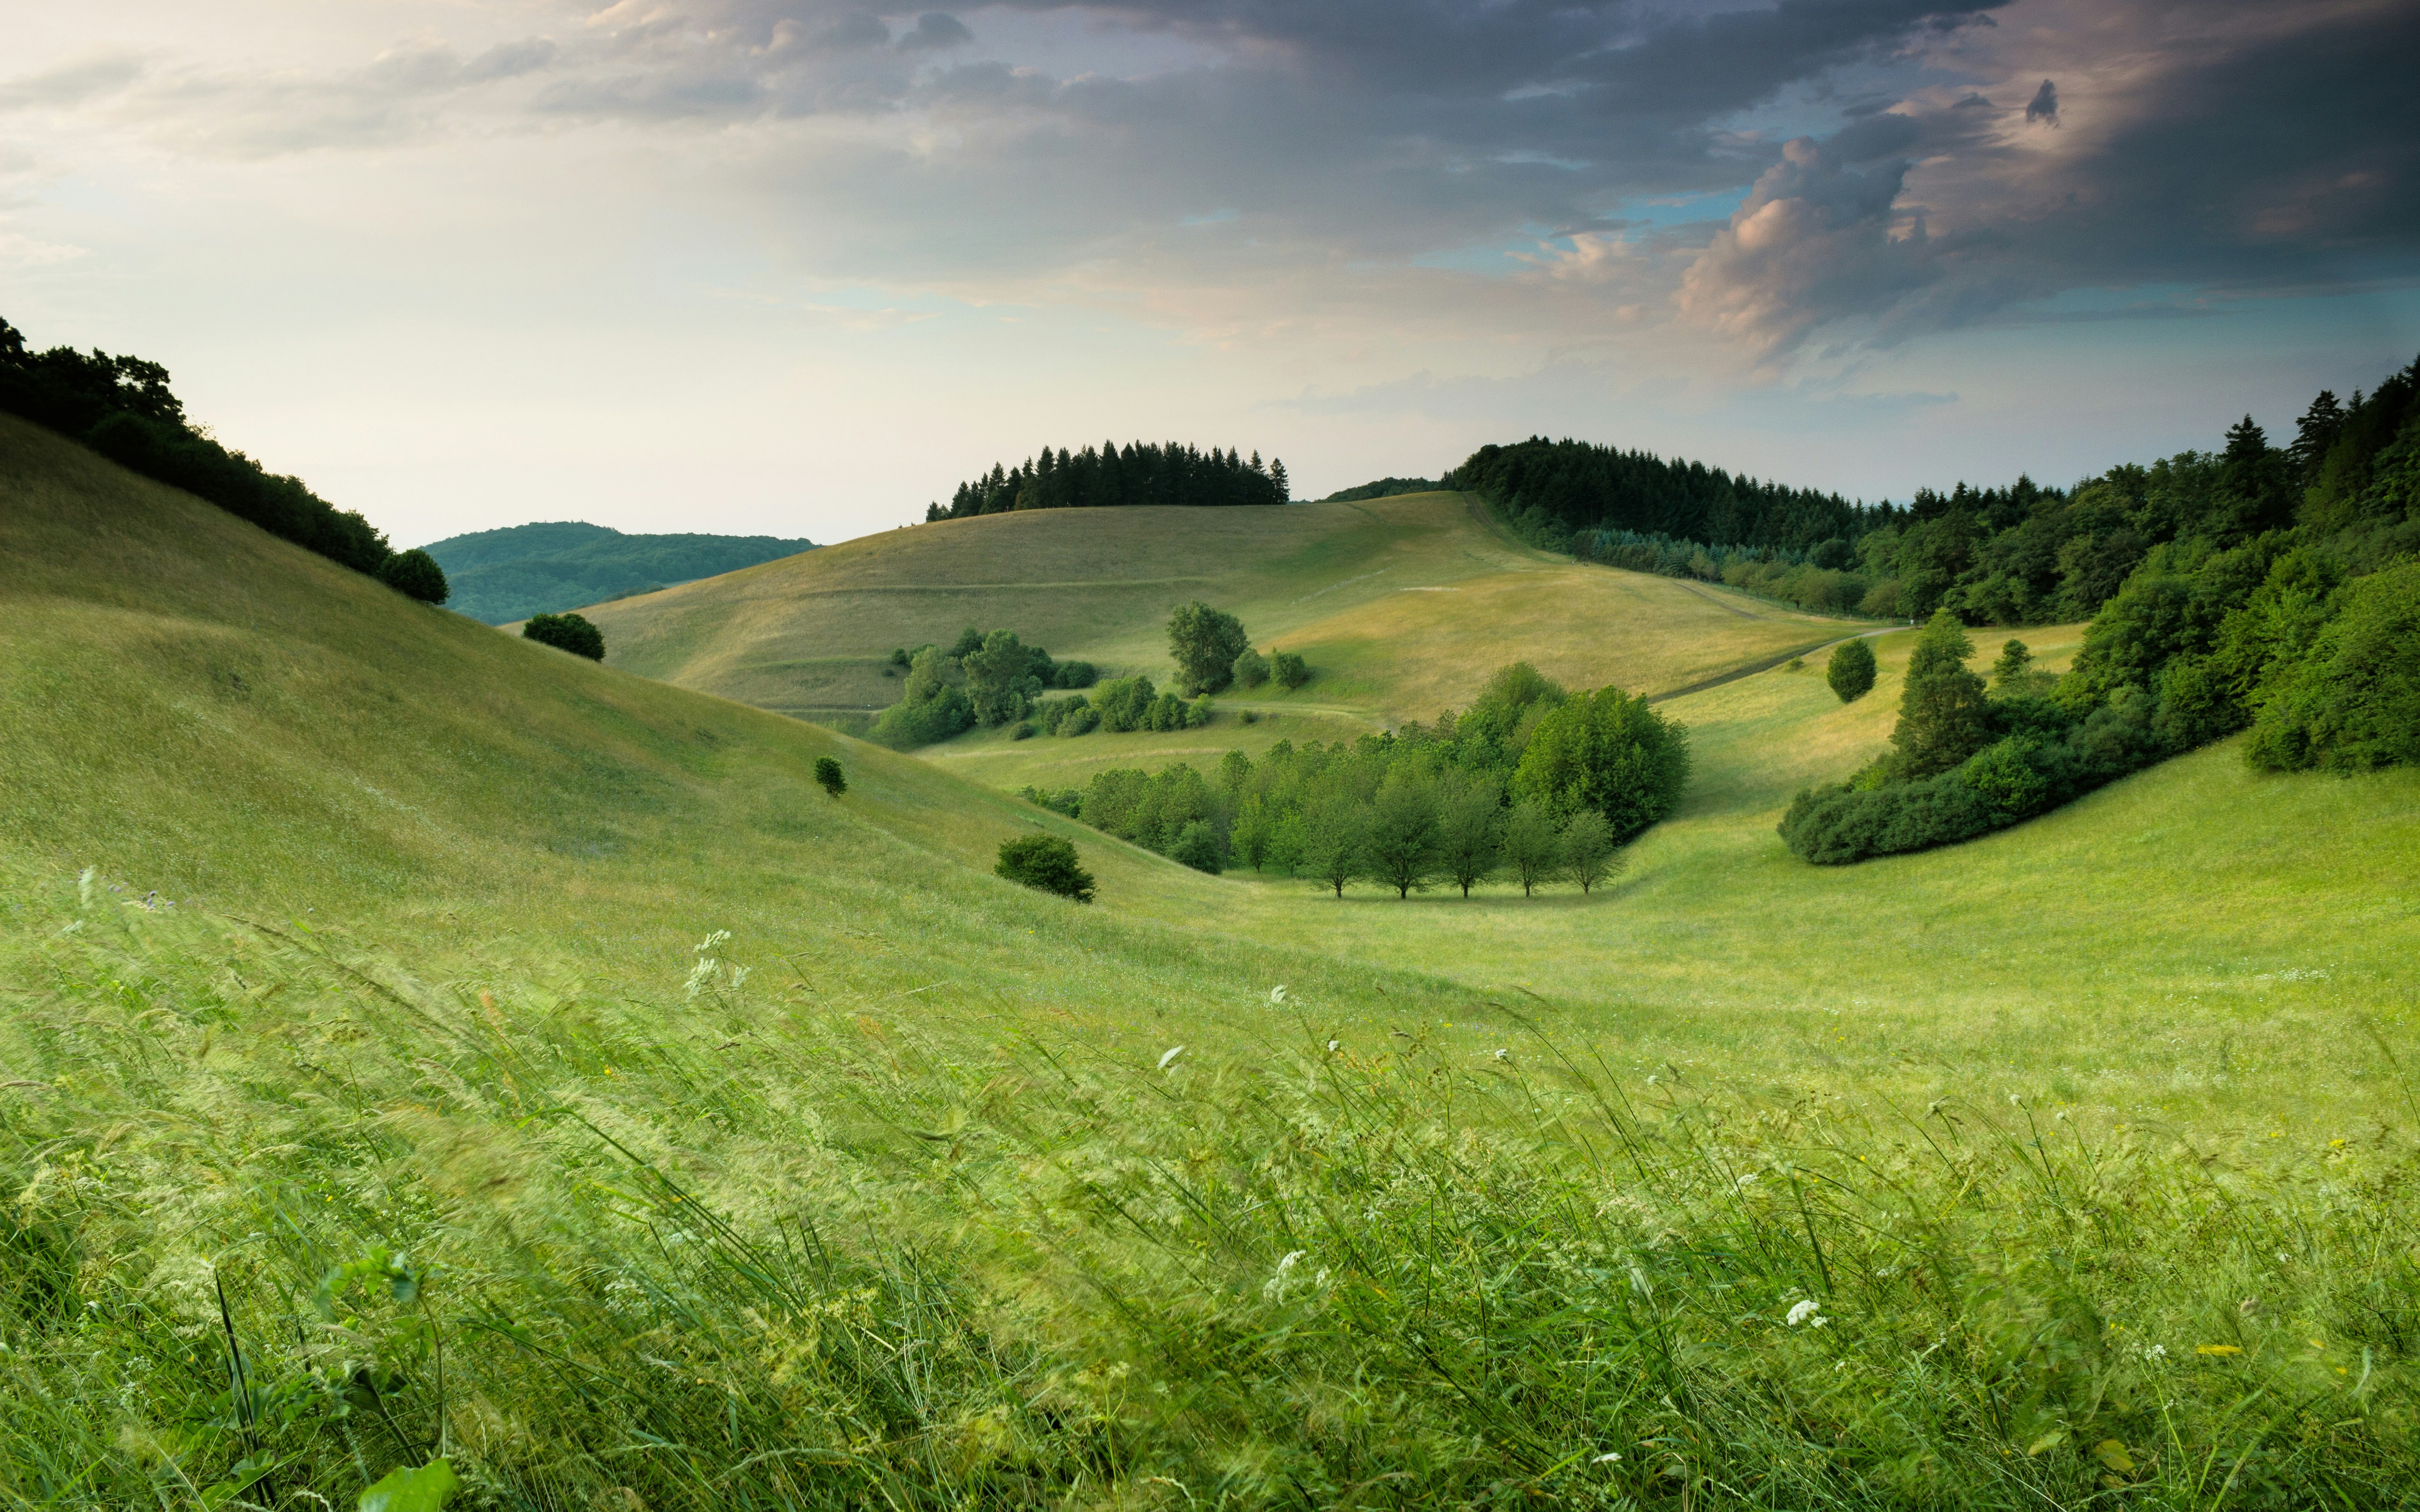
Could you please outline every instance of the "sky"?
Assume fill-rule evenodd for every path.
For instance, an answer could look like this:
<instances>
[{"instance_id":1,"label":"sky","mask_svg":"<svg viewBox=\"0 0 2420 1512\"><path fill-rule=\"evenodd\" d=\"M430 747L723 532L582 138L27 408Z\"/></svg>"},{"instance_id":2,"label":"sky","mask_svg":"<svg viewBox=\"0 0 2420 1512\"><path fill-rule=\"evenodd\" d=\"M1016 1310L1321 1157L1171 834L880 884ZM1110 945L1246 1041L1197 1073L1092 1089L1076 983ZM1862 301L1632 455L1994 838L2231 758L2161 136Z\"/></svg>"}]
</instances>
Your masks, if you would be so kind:
<instances>
[{"instance_id":1,"label":"sky","mask_svg":"<svg viewBox=\"0 0 2420 1512\"><path fill-rule=\"evenodd\" d=\"M2420 352L2420 7L2410 0L1167 0L893 9L833 0L0 0L0 314L35 343L132 352L166 363L191 416L410 545L532 519L838 540L912 522L960 481L1047 446L1167 439L1283 458L1306 499L1384 475L1437 476L1484 442L1567 435L1870 500L2025 473L2050 483L2220 440L2241 414L2285 434L2317 390L2367 388Z\"/></svg>"}]
</instances>

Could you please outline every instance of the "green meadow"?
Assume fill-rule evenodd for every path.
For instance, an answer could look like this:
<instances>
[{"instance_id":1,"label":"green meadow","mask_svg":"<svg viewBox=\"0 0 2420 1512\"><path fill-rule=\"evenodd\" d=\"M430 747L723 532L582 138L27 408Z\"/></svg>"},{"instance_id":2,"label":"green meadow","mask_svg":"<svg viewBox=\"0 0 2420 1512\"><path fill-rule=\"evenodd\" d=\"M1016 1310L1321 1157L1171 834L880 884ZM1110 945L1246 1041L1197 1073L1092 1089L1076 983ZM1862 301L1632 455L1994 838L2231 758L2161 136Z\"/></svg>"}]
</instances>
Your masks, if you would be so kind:
<instances>
[{"instance_id":1,"label":"green meadow","mask_svg":"<svg viewBox=\"0 0 2420 1512\"><path fill-rule=\"evenodd\" d=\"M461 1505L562 1508L878 1506L2372 1507L2420 1501L2420 1160L2412 977L2420 928L2420 775L2261 777L2222 743L1972 844L1835 870L1794 862L1773 831L1794 791L1854 769L1886 738L1910 636L1883 634L1875 691L1842 706L1812 660L1701 683L1868 629L1505 544L1448 496L1153 521L1173 586L1087 547L1104 510L919 526L598 609L617 663L599 667L417 604L26 424L0 423L0 1498L12 1507L349 1507L389 1472L446 1460ZM1568 681L1648 690L1692 731L1691 793L1599 891L1323 898L1303 881L1197 873L1020 802L1008 787L1428 717L1518 656ZM1227 593L1259 641L1308 647L1321 678L1180 736L972 737L910 759L768 711L879 698L879 654L982 623L1111 667L1154 668L1166 601ZM1010 886L988 871L1000 841L1040 827L1073 839L1100 885L1089 908ZM2053 668L2078 643L2069 627L2026 635ZM831 642L845 666L822 683L791 666ZM837 799L811 779L818 756L847 771Z\"/></svg>"}]
</instances>

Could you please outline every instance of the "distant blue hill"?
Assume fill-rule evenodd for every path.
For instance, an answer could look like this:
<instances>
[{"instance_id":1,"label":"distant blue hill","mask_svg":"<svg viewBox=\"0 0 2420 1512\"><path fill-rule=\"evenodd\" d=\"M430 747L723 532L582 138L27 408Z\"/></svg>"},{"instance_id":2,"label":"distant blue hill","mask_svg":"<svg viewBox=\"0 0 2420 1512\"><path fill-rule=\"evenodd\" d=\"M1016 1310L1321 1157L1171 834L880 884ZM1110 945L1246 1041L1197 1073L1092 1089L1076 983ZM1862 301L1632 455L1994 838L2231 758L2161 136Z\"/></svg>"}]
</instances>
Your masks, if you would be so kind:
<instances>
[{"instance_id":1,"label":"distant blue hill","mask_svg":"<svg viewBox=\"0 0 2420 1512\"><path fill-rule=\"evenodd\" d=\"M814 548L812 540L701 534L631 534L582 522L543 522L456 536L425 547L446 574L451 592L448 608L488 624L507 624L542 612L555 612L731 571Z\"/></svg>"}]
</instances>

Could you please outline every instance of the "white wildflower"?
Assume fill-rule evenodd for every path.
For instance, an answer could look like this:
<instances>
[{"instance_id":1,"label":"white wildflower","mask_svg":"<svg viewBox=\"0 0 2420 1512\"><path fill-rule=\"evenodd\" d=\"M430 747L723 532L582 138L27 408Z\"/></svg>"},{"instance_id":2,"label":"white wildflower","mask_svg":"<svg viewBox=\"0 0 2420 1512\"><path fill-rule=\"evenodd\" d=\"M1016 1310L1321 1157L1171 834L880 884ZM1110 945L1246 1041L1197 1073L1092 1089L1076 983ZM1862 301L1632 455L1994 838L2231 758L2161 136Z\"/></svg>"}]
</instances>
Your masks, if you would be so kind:
<instances>
[{"instance_id":1,"label":"white wildflower","mask_svg":"<svg viewBox=\"0 0 2420 1512\"><path fill-rule=\"evenodd\" d=\"M1280 1261L1273 1274L1262 1288L1263 1298L1273 1301L1281 1300L1289 1288L1292 1271L1308 1255L1306 1250L1295 1250L1287 1253Z\"/></svg>"},{"instance_id":2,"label":"white wildflower","mask_svg":"<svg viewBox=\"0 0 2420 1512\"><path fill-rule=\"evenodd\" d=\"M1509 1048L1498 1048L1493 1052L1493 1058L1498 1061L1506 1061L1509 1057Z\"/></svg>"},{"instance_id":3,"label":"white wildflower","mask_svg":"<svg viewBox=\"0 0 2420 1512\"><path fill-rule=\"evenodd\" d=\"M1282 984L1279 984L1271 990L1270 1000L1273 1004L1281 1004L1285 1002L1287 997L1287 988Z\"/></svg>"},{"instance_id":4,"label":"white wildflower","mask_svg":"<svg viewBox=\"0 0 2420 1512\"><path fill-rule=\"evenodd\" d=\"M1331 1039L1326 1043L1326 1050L1331 1053L1337 1052L1341 1047L1341 1041Z\"/></svg>"},{"instance_id":5,"label":"white wildflower","mask_svg":"<svg viewBox=\"0 0 2420 1512\"><path fill-rule=\"evenodd\" d=\"M1614 1462L1621 1460L1622 1457L1619 1452L1609 1452L1595 1457L1592 1462L1601 1464Z\"/></svg>"},{"instance_id":6,"label":"white wildflower","mask_svg":"<svg viewBox=\"0 0 2420 1512\"><path fill-rule=\"evenodd\" d=\"M1157 1060L1157 1069L1166 1071L1184 1052L1187 1047L1183 1043L1167 1050Z\"/></svg>"},{"instance_id":7,"label":"white wildflower","mask_svg":"<svg viewBox=\"0 0 2420 1512\"><path fill-rule=\"evenodd\" d=\"M1795 1327L1811 1319L1814 1327L1821 1327L1828 1320L1820 1316L1820 1303L1813 1299L1803 1299L1792 1305L1786 1317L1786 1325Z\"/></svg>"}]
</instances>

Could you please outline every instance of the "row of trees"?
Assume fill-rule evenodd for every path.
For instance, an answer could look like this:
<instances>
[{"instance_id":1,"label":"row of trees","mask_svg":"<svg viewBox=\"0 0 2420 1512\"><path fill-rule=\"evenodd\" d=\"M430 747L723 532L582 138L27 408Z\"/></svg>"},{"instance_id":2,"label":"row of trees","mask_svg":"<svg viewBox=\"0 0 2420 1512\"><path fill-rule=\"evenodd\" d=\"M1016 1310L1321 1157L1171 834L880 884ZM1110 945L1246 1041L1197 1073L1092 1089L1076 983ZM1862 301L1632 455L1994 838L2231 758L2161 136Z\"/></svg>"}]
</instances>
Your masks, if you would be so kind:
<instances>
[{"instance_id":1,"label":"row of trees","mask_svg":"<svg viewBox=\"0 0 2420 1512\"><path fill-rule=\"evenodd\" d=\"M996 726L1021 721L1034 709L1045 689L1089 687L1097 677L1091 662L1057 662L1041 647L1025 645L1013 630L967 628L947 651L935 644L892 652L892 668L906 670L903 699L877 717L870 735L877 741L902 750L931 744L980 726Z\"/></svg>"},{"instance_id":2,"label":"row of trees","mask_svg":"<svg viewBox=\"0 0 2420 1512\"><path fill-rule=\"evenodd\" d=\"M244 454L227 449L188 419L164 366L137 357L58 347L37 352L10 323L0 319L0 409L66 435L136 472L180 488L285 539L432 605L449 596L443 572L425 551L395 552L384 536L357 512L342 510L316 495L297 477L273 474Z\"/></svg>"},{"instance_id":3,"label":"row of trees","mask_svg":"<svg viewBox=\"0 0 2420 1512\"><path fill-rule=\"evenodd\" d=\"M1851 504L1833 497L1730 478L1716 470L1568 441L1482 448L1445 481L1477 492L1533 543L1621 567L1723 582L1816 610L1924 620L1945 607L1968 625L2020 625L2089 620L2141 569L2173 577L2181 556L2240 549L2265 536L2300 532L2303 544L2321 546L2357 576L2420 547L2420 528L2411 521L2412 426L2420 396L2420 363L2348 403L2324 391L2306 409L2290 441L2276 446L2248 416L2227 431L2222 448L2118 467L2062 490L2022 477L2003 487L1919 490L1908 506Z\"/></svg>"},{"instance_id":4,"label":"row of trees","mask_svg":"<svg viewBox=\"0 0 2420 1512\"><path fill-rule=\"evenodd\" d=\"M1290 501L1290 483L1282 461L1264 462L1256 451L1247 460L1233 449L1202 451L1183 443L1133 442L1123 447L1112 441L1079 451L1044 447L1037 457L1012 469L997 463L987 475L958 485L947 508L936 501L928 506L926 522L1018 510L1147 505L1208 506L1284 504Z\"/></svg>"},{"instance_id":5,"label":"row of trees","mask_svg":"<svg viewBox=\"0 0 2420 1512\"><path fill-rule=\"evenodd\" d=\"M1464 889L1503 874L1529 888L1566 876L1590 888L1612 872L1616 850L1671 811L1687 783L1687 732L1617 687L1572 696L1524 663L1500 670L1467 711L1349 743L1277 743L1257 764L1240 751L1228 752L1212 777L1181 763L1155 774L1133 769L1099 773L1083 790L1025 791L1028 798L1202 870L1217 872L1234 866L1315 879L1339 894L1353 881L1379 882L1403 895L1442 883Z\"/></svg>"}]
</instances>

